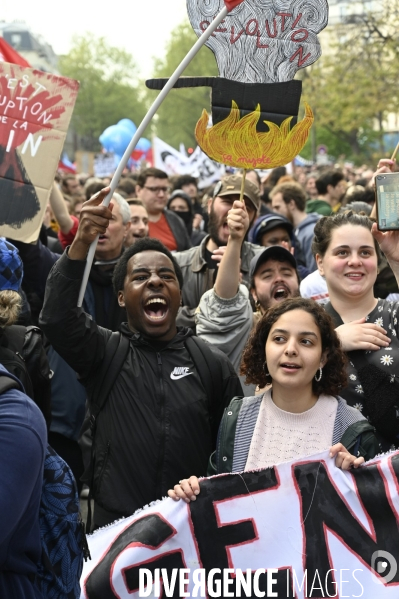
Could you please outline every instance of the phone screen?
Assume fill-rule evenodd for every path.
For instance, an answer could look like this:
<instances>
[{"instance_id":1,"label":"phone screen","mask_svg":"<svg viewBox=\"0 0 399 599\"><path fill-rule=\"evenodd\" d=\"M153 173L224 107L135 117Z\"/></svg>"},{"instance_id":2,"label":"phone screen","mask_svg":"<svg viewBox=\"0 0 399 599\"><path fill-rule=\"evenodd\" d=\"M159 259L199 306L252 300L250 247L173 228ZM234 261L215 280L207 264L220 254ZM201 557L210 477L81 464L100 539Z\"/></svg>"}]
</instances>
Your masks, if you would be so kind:
<instances>
[{"instance_id":1,"label":"phone screen","mask_svg":"<svg viewBox=\"0 0 399 599\"><path fill-rule=\"evenodd\" d=\"M399 173L389 173L382 175L377 175L376 180L377 201L378 223L379 230L399 230Z\"/></svg>"}]
</instances>

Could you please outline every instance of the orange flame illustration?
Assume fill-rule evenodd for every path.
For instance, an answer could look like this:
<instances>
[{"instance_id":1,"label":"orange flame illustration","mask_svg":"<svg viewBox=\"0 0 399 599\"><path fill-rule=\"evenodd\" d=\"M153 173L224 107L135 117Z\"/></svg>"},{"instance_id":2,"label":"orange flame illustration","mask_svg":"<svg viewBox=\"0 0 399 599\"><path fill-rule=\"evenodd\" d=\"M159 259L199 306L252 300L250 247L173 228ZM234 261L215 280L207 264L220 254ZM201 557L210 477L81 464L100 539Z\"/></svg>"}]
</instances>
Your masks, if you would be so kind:
<instances>
[{"instance_id":1,"label":"orange flame illustration","mask_svg":"<svg viewBox=\"0 0 399 599\"><path fill-rule=\"evenodd\" d=\"M286 164L294 159L306 143L314 119L313 113L309 105L305 103L305 117L290 130L290 123L293 117L286 118L280 126L270 121L264 121L270 129L266 132L257 132L256 126L260 117L260 105L258 104L255 110L241 118L237 104L233 100L230 114L222 121L207 129L208 119L208 113L204 110L196 126L195 133L197 141L203 151L212 159L222 164L246 169L263 168L272 168Z\"/></svg>"}]
</instances>

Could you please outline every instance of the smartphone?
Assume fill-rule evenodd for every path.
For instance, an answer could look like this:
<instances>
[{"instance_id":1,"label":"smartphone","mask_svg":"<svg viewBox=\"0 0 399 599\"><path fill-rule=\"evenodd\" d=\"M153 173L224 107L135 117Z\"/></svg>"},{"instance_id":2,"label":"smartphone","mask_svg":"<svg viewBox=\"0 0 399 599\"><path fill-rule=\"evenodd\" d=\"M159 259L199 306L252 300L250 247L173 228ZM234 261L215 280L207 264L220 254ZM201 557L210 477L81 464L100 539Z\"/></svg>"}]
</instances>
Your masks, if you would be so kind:
<instances>
[{"instance_id":1,"label":"smartphone","mask_svg":"<svg viewBox=\"0 0 399 599\"><path fill-rule=\"evenodd\" d=\"M383 231L394 230L399 230L399 172L382 174L376 176L377 208L377 212L378 228Z\"/></svg>"}]
</instances>

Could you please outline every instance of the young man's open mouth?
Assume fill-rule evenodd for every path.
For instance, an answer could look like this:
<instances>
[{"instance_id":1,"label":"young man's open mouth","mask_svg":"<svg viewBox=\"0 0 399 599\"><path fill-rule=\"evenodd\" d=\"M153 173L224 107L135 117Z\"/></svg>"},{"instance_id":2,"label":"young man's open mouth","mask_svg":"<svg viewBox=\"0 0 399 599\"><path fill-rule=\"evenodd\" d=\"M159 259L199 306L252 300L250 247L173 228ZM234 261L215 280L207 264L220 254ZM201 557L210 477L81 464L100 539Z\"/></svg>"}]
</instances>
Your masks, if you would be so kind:
<instances>
[{"instance_id":1,"label":"young man's open mouth","mask_svg":"<svg viewBox=\"0 0 399 599\"><path fill-rule=\"evenodd\" d=\"M144 304L144 312L148 320L154 323L163 321L167 315L169 310L167 301L161 297L153 297L146 300Z\"/></svg>"},{"instance_id":2,"label":"young man's open mouth","mask_svg":"<svg viewBox=\"0 0 399 599\"><path fill-rule=\"evenodd\" d=\"M272 295L273 299L277 301L281 301L290 297L290 290L284 285L277 285L273 290Z\"/></svg>"}]
</instances>

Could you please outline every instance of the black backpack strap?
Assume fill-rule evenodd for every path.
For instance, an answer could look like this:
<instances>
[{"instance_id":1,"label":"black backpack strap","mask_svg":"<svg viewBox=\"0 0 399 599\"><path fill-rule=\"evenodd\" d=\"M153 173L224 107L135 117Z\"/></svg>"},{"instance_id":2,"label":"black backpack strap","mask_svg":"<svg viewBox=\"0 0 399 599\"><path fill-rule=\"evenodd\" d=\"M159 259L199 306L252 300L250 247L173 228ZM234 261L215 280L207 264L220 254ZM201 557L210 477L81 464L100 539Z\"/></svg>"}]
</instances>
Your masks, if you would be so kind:
<instances>
[{"instance_id":1,"label":"black backpack strap","mask_svg":"<svg viewBox=\"0 0 399 599\"><path fill-rule=\"evenodd\" d=\"M11 389L17 389L23 392L23 390L20 383L18 382L13 378L2 372L0 372L0 395L5 392Z\"/></svg>"},{"instance_id":2,"label":"black backpack strap","mask_svg":"<svg viewBox=\"0 0 399 599\"><path fill-rule=\"evenodd\" d=\"M7 340L7 347L22 358L23 352L23 348L25 340L25 336L27 329L26 327L18 325L13 325L6 328L2 337Z\"/></svg>"},{"instance_id":3,"label":"black backpack strap","mask_svg":"<svg viewBox=\"0 0 399 599\"><path fill-rule=\"evenodd\" d=\"M90 393L89 400L89 404L91 419L93 423L105 404L112 388L119 374L126 359L130 344L129 339L119 332L112 332L110 337L106 345L104 358L101 364L101 372L96 384Z\"/></svg>"},{"instance_id":4,"label":"black backpack strap","mask_svg":"<svg viewBox=\"0 0 399 599\"><path fill-rule=\"evenodd\" d=\"M89 425L91 432L91 451L90 466L83 476L89 479L88 512L86 526L86 531L91 532L92 518L91 502L94 484L94 443L96 428L96 419L108 399L111 390L119 374L126 359L130 344L129 339L119 332L112 332L105 348L104 358L101 364L101 372L96 383L89 394ZM85 421L82 428L82 437L87 426Z\"/></svg>"},{"instance_id":5,"label":"black backpack strap","mask_svg":"<svg viewBox=\"0 0 399 599\"><path fill-rule=\"evenodd\" d=\"M215 355L210 348L207 343L195 336L191 336L186 339L185 345L195 365L208 397L209 404L219 400L223 395L223 379L219 360L215 359Z\"/></svg>"}]
</instances>

